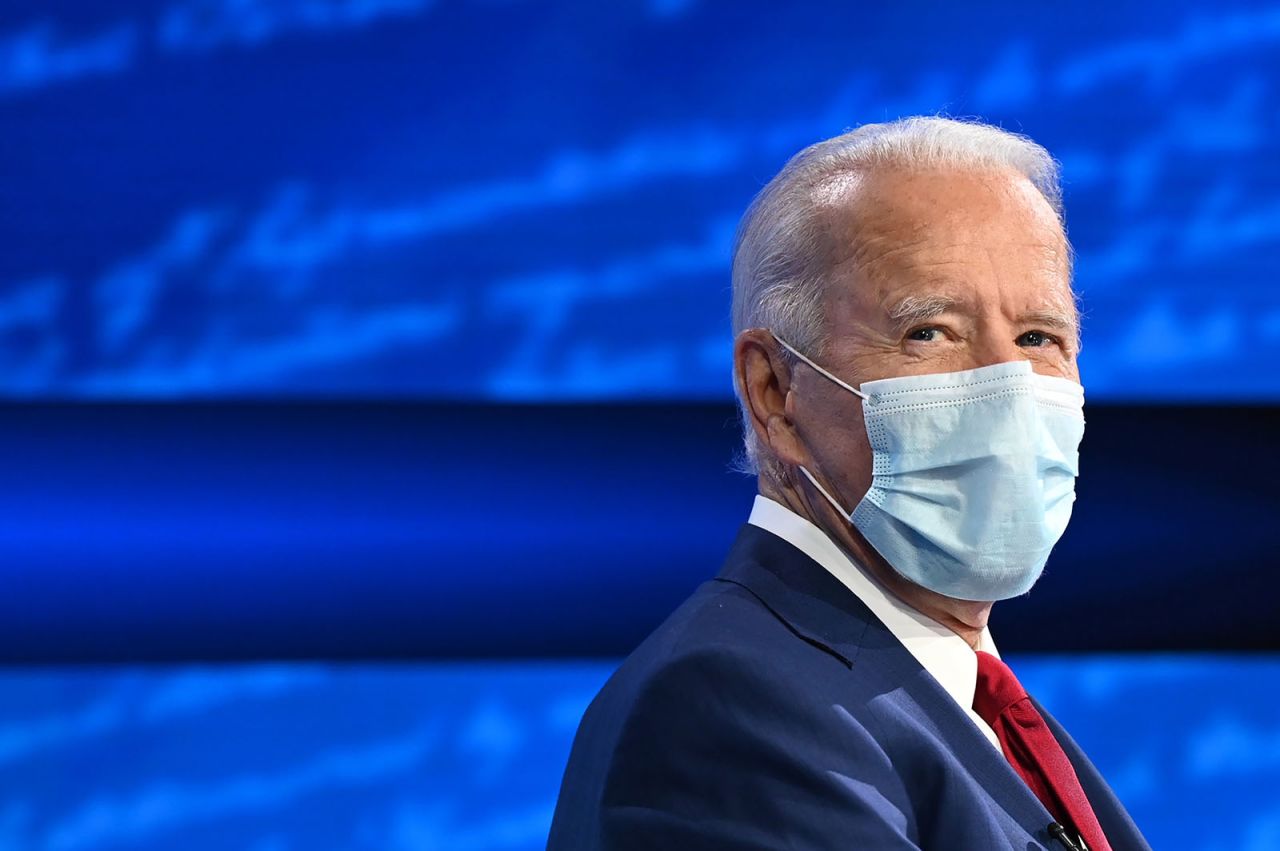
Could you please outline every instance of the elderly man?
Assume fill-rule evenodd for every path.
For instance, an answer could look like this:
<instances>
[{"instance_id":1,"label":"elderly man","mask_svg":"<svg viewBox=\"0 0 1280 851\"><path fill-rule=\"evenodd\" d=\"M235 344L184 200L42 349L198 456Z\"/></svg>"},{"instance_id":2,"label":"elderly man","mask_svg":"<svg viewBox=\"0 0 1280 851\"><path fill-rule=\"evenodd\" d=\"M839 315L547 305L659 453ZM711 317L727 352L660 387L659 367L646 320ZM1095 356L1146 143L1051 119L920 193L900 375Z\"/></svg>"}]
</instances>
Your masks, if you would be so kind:
<instances>
[{"instance_id":1,"label":"elderly man","mask_svg":"<svg viewBox=\"0 0 1280 851\"><path fill-rule=\"evenodd\" d=\"M1078 327L1055 161L1038 145L994 127L939 118L913 118L858 129L801 151L756 197L742 220L733 259L734 369L749 462L760 474L754 507L718 576L705 583L627 659L588 708L576 737L551 831L549 849L957 849L1147 849L1144 838L1087 757L1001 661L986 625L993 603L1030 589L1070 518L1084 419L1076 360Z\"/></svg>"}]
</instances>

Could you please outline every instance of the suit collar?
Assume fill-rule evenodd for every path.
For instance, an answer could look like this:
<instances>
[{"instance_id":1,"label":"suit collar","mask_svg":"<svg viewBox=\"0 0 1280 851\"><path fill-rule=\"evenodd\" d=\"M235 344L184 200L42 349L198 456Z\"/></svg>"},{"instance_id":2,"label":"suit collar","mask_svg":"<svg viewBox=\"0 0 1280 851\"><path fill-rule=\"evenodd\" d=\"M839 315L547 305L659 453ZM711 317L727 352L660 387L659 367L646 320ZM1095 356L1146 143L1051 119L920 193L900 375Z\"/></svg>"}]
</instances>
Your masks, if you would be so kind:
<instances>
[{"instance_id":1,"label":"suit collar","mask_svg":"<svg viewBox=\"0 0 1280 851\"><path fill-rule=\"evenodd\" d=\"M799 637L836 657L852 669L863 664L905 693L937 729L941 737L980 783L1030 833L1049 843L1046 828L1053 820L1048 811L950 696L857 596L824 568L788 542L763 529L747 524L742 528L716 580L740 585L758 599Z\"/></svg>"},{"instance_id":2,"label":"suit collar","mask_svg":"<svg viewBox=\"0 0 1280 851\"><path fill-rule=\"evenodd\" d=\"M821 565L787 541L766 530L749 524L742 528L716 580L738 584L756 597L800 638L828 652L852 669L859 660L878 669L891 681L899 684L931 719L946 742L980 782L1025 829L1053 848L1045 828L1053 818L1001 755L992 749L941 687L859 598ZM1151 851L1137 827L1091 762L1056 720L1042 706L1036 705L1076 770L1078 777L1113 848Z\"/></svg>"},{"instance_id":3,"label":"suit collar","mask_svg":"<svg viewBox=\"0 0 1280 851\"><path fill-rule=\"evenodd\" d=\"M727 559L716 579L734 583L746 588L801 638L827 651L851 667L858 654L867 631L875 619L870 610L834 576L791 544L774 534L747 523L742 527ZM886 629L876 621L880 630Z\"/></svg>"},{"instance_id":4,"label":"suit collar","mask_svg":"<svg viewBox=\"0 0 1280 851\"><path fill-rule=\"evenodd\" d=\"M773 533L797 548L847 587L939 683L960 707L968 708L973 705L977 673L977 658L969 644L952 630L913 608L893 594L852 558L820 528L782 504L762 495L757 495L748 522ZM980 632L978 648L999 658L999 654L987 628ZM982 729L995 749L1000 747L994 733L982 723Z\"/></svg>"}]
</instances>

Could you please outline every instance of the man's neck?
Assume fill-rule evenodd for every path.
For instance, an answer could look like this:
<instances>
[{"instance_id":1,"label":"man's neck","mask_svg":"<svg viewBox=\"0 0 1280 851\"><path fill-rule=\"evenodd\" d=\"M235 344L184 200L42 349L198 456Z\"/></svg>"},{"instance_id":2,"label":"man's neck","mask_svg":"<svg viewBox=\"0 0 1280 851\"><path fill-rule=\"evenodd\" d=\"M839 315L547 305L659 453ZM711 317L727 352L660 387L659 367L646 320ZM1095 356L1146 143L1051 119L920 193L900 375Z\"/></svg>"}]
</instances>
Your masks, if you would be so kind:
<instances>
[{"instance_id":1,"label":"man's neck","mask_svg":"<svg viewBox=\"0 0 1280 851\"><path fill-rule=\"evenodd\" d=\"M993 603L960 600L942 595L909 581L896 572L874 549L849 521L837 513L830 504L807 483L803 487L790 483L780 483L761 476L758 489L762 495L781 504L818 527L852 560L902 602L956 633L976 650L990 614Z\"/></svg>"}]
</instances>

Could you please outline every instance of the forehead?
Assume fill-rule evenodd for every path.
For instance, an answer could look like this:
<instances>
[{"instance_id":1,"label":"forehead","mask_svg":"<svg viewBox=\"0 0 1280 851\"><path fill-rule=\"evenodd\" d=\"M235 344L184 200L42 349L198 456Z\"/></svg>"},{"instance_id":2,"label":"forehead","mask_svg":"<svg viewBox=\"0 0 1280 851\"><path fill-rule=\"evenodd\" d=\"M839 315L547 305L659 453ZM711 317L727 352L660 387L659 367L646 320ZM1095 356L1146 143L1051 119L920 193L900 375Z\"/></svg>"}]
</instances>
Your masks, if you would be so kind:
<instances>
[{"instance_id":1,"label":"forehead","mask_svg":"<svg viewBox=\"0 0 1280 851\"><path fill-rule=\"evenodd\" d=\"M1027 179L1010 171L992 170L966 172L883 169L847 183L845 192L814 193L831 255L831 320L848 311L886 310L904 298L941 295L980 306L1003 306L1019 311L1070 306L1070 255L1058 215Z\"/></svg>"}]
</instances>

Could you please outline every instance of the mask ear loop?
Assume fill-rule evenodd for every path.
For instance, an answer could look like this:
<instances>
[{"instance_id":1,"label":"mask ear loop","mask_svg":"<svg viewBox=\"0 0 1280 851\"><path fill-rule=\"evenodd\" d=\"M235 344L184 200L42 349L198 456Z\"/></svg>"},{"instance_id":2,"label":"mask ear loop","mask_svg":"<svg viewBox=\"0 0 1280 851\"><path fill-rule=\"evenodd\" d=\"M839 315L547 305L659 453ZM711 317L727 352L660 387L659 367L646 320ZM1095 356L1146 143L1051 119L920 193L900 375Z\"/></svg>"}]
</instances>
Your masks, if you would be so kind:
<instances>
[{"instance_id":1,"label":"mask ear loop","mask_svg":"<svg viewBox=\"0 0 1280 851\"><path fill-rule=\"evenodd\" d=\"M784 348L822 375L844 389L865 400L870 399L868 395L844 381L822 367L800 352L777 335L771 331L770 332L774 339Z\"/></svg>"},{"instance_id":2,"label":"mask ear loop","mask_svg":"<svg viewBox=\"0 0 1280 851\"><path fill-rule=\"evenodd\" d=\"M865 400L869 398L868 394L864 393L836 376L814 362L785 341L774 332L770 331L771 335L781 346L822 375L855 395ZM802 465L798 469L822 495L840 515L852 523L852 512L847 512L826 488Z\"/></svg>"},{"instance_id":3,"label":"mask ear loop","mask_svg":"<svg viewBox=\"0 0 1280 851\"><path fill-rule=\"evenodd\" d=\"M797 467L801 472L809 481L827 500L836 511L849 522L852 522L852 512L846 511L832 495L817 480L803 465Z\"/></svg>"}]
</instances>

